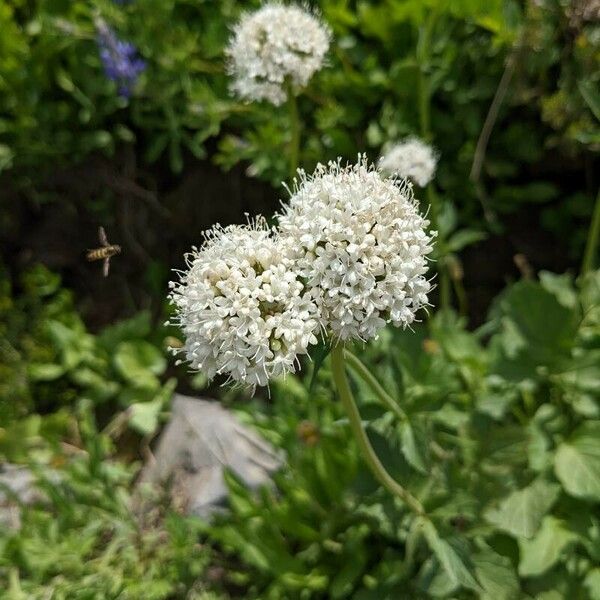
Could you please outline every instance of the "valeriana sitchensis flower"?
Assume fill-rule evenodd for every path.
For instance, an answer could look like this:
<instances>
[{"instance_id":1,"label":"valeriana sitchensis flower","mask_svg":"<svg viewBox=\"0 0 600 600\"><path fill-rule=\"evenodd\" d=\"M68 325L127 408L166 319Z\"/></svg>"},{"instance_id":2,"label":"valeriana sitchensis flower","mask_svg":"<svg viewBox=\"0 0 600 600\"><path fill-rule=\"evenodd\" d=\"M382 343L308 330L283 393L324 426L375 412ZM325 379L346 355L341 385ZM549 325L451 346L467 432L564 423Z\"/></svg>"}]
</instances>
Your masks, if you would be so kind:
<instances>
[{"instance_id":1,"label":"valeriana sitchensis flower","mask_svg":"<svg viewBox=\"0 0 600 600\"><path fill-rule=\"evenodd\" d=\"M309 345L317 342L318 327L317 308L294 269L287 249L267 226L261 218L246 226L234 225L223 228L217 226L205 233L205 244L186 256L188 270L182 273L178 283L171 282L170 300L176 309L176 320L185 335L185 342L181 351L194 369L202 370L210 379L217 374L227 374L230 379L253 387L266 385L271 377L295 371L299 355L306 353Z\"/></svg>"},{"instance_id":2,"label":"valeriana sitchensis flower","mask_svg":"<svg viewBox=\"0 0 600 600\"><path fill-rule=\"evenodd\" d=\"M318 303L323 327L339 339L356 338L366 340L375 337L380 329L390 322L397 326L407 326L415 320L415 313L428 302L427 295L432 286L425 276L427 269L426 255L432 250L432 236L425 232L429 222L420 215L409 183L385 178L360 156L357 164L343 167L337 162L319 166L311 177L301 171L288 205L279 217L280 235L287 236L290 246L296 249L297 268Z\"/></svg>"},{"instance_id":3,"label":"valeriana sitchensis flower","mask_svg":"<svg viewBox=\"0 0 600 600\"><path fill-rule=\"evenodd\" d=\"M243 99L252 100L266 100L276 105L282 104L287 97L286 84L296 88L305 87L315 72L321 68L330 43L330 31L317 17L301 7L276 3L268 3L254 13L246 14L240 21L236 27L227 52L230 62L229 69L234 78L232 90Z\"/></svg>"},{"instance_id":4,"label":"valeriana sitchensis flower","mask_svg":"<svg viewBox=\"0 0 600 600\"><path fill-rule=\"evenodd\" d=\"M140 74L146 67L145 61L139 58L137 50L133 44L120 40L103 19L96 18L97 42L106 77L117 83L119 96L129 97Z\"/></svg>"},{"instance_id":5,"label":"valeriana sitchensis flower","mask_svg":"<svg viewBox=\"0 0 600 600\"><path fill-rule=\"evenodd\" d=\"M413 182L422 187L426 186L433 178L435 173L438 158L436 152L433 148L417 138L408 138L403 142L390 146L385 153L379 160L379 166L382 171L387 174L409 179Z\"/></svg>"}]
</instances>

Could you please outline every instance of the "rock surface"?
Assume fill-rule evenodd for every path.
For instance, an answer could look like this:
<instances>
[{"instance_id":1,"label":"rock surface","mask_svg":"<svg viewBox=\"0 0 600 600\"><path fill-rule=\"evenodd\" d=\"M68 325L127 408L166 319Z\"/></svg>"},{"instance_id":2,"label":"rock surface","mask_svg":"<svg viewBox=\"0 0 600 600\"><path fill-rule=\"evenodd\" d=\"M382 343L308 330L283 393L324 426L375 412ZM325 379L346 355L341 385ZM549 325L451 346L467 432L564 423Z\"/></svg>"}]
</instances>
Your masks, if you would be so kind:
<instances>
[{"instance_id":1,"label":"rock surface","mask_svg":"<svg viewBox=\"0 0 600 600\"><path fill-rule=\"evenodd\" d=\"M41 494L35 487L35 478L32 472L26 467L6 463L0 465L0 527L12 529L20 529L20 504L30 504L36 501L40 498Z\"/></svg>"},{"instance_id":2,"label":"rock surface","mask_svg":"<svg viewBox=\"0 0 600 600\"><path fill-rule=\"evenodd\" d=\"M223 475L225 468L231 469L247 486L256 487L269 482L271 473L282 465L282 457L262 438L239 422L237 418L217 403L176 394L173 399L171 420L162 432L153 457L143 468L139 482L140 488L163 489L168 491L172 505L181 512L206 518L215 512L227 497L227 490Z\"/></svg>"}]
</instances>

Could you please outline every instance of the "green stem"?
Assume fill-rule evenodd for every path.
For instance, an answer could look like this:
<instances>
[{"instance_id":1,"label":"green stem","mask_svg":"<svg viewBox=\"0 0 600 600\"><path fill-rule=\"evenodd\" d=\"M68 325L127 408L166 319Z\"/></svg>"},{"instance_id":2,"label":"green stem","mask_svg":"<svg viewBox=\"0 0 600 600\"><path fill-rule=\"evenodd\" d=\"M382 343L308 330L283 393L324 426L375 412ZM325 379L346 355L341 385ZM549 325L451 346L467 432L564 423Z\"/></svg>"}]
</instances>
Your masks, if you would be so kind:
<instances>
[{"instance_id":1,"label":"green stem","mask_svg":"<svg viewBox=\"0 0 600 600\"><path fill-rule=\"evenodd\" d=\"M297 100L291 85L288 85L287 92L290 123L289 165L290 169L290 179L293 180L296 175L297 170L299 166L300 134L300 130L301 126L298 108Z\"/></svg>"},{"instance_id":2,"label":"green stem","mask_svg":"<svg viewBox=\"0 0 600 600\"><path fill-rule=\"evenodd\" d=\"M360 360L358 357L348 350L344 350L344 355L348 365L356 374L360 376L363 380L372 390L389 410L393 412L402 420L407 420L407 415L386 391L376 378Z\"/></svg>"},{"instance_id":3,"label":"green stem","mask_svg":"<svg viewBox=\"0 0 600 600\"><path fill-rule=\"evenodd\" d=\"M597 255L600 238L600 189L596 198L595 206L589 231L580 274L585 275L595 268L595 262Z\"/></svg>"},{"instance_id":4,"label":"green stem","mask_svg":"<svg viewBox=\"0 0 600 600\"><path fill-rule=\"evenodd\" d=\"M350 425L364 459L375 477L388 491L402 500L412 511L421 516L425 515L424 509L420 502L402 486L391 477L380 461L371 445L367 435L363 428L361 418L346 377L344 359L344 351L342 345L338 345L332 349L332 365L333 375L340 398L348 416Z\"/></svg>"}]
</instances>

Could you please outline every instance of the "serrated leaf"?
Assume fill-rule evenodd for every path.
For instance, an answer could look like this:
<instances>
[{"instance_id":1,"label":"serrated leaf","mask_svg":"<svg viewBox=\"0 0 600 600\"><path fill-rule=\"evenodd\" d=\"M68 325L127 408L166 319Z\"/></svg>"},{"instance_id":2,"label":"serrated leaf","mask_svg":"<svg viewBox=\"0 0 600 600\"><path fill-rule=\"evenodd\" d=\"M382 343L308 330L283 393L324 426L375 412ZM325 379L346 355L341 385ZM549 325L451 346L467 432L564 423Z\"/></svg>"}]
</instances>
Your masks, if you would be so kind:
<instances>
[{"instance_id":1,"label":"serrated leaf","mask_svg":"<svg viewBox=\"0 0 600 600\"><path fill-rule=\"evenodd\" d=\"M552 516L546 516L538 532L531 540L523 539L518 540L520 551L519 574L524 577L538 576L550 569L559 559L564 549L578 538L576 534L568 530L563 522Z\"/></svg>"},{"instance_id":2,"label":"serrated leaf","mask_svg":"<svg viewBox=\"0 0 600 600\"><path fill-rule=\"evenodd\" d=\"M586 499L600 500L600 421L590 421L580 426L570 440L559 445L555 455L554 464L555 473L567 492L573 496Z\"/></svg>"},{"instance_id":3,"label":"serrated leaf","mask_svg":"<svg viewBox=\"0 0 600 600\"><path fill-rule=\"evenodd\" d=\"M516 537L532 538L538 530L544 516L552 506L559 495L560 486L538 479L525 488L514 492L500 501L498 505L487 509L484 514L485 519L492 524Z\"/></svg>"}]
</instances>

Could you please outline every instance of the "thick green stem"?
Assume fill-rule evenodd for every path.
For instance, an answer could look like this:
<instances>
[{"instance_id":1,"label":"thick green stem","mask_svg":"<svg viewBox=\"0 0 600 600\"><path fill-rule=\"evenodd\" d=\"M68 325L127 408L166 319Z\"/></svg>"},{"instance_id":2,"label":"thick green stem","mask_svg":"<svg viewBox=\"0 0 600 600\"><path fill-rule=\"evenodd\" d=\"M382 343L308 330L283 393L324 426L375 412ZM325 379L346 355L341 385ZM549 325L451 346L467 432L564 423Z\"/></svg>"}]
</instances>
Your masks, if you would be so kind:
<instances>
[{"instance_id":1,"label":"thick green stem","mask_svg":"<svg viewBox=\"0 0 600 600\"><path fill-rule=\"evenodd\" d=\"M401 420L405 420L407 417L403 410L385 390L379 382L358 357L348 350L344 350L344 355L349 367L358 375L362 378L364 382L368 385L381 401L388 409L396 414Z\"/></svg>"},{"instance_id":2,"label":"thick green stem","mask_svg":"<svg viewBox=\"0 0 600 600\"><path fill-rule=\"evenodd\" d=\"M292 181L296 174L299 165L300 135L301 126L296 96L290 84L287 89L289 115L290 121L289 165L290 171L290 178Z\"/></svg>"},{"instance_id":3,"label":"thick green stem","mask_svg":"<svg viewBox=\"0 0 600 600\"><path fill-rule=\"evenodd\" d=\"M596 198L595 206L589 231L581 269L581 274L584 275L594 269L598 251L598 247L600 240L600 189Z\"/></svg>"},{"instance_id":4,"label":"thick green stem","mask_svg":"<svg viewBox=\"0 0 600 600\"><path fill-rule=\"evenodd\" d=\"M391 477L380 461L371 445L367 435L363 428L361 418L346 377L344 359L344 351L342 345L337 345L331 352L333 376L340 398L348 416L350 425L364 459L375 477L388 491L402 500L412 511L421 516L425 515L424 509L420 502L402 486Z\"/></svg>"}]
</instances>

